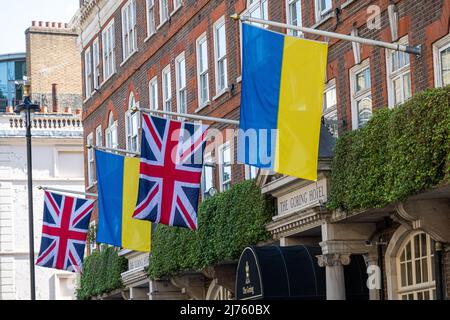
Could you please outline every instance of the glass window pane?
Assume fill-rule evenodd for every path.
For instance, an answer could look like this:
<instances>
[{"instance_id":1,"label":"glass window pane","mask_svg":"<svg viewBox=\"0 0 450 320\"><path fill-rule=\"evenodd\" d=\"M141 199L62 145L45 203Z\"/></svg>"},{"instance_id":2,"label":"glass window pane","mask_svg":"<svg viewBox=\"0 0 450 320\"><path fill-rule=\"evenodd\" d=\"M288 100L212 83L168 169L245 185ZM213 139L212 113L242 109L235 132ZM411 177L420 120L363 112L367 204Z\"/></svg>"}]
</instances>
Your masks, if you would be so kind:
<instances>
[{"instance_id":1,"label":"glass window pane","mask_svg":"<svg viewBox=\"0 0 450 320\"><path fill-rule=\"evenodd\" d=\"M412 95L411 88L411 81L410 74L409 72L403 76L404 92L404 97L405 101L409 99Z\"/></svg>"},{"instance_id":2,"label":"glass window pane","mask_svg":"<svg viewBox=\"0 0 450 320\"><path fill-rule=\"evenodd\" d=\"M450 47L441 52L441 66L442 78L443 86L446 86L450 84Z\"/></svg>"},{"instance_id":3,"label":"glass window pane","mask_svg":"<svg viewBox=\"0 0 450 320\"><path fill-rule=\"evenodd\" d=\"M401 286L404 287L407 285L406 276L406 264L402 263L400 266L401 280Z\"/></svg>"},{"instance_id":4,"label":"glass window pane","mask_svg":"<svg viewBox=\"0 0 450 320\"><path fill-rule=\"evenodd\" d=\"M413 285L412 272L412 262L408 262L406 263L407 273L407 284L408 286Z\"/></svg>"},{"instance_id":5,"label":"glass window pane","mask_svg":"<svg viewBox=\"0 0 450 320\"><path fill-rule=\"evenodd\" d=\"M370 96L368 97L363 99L357 102L358 118L358 126L360 127L365 125L370 119L372 115L372 101Z\"/></svg>"}]
</instances>

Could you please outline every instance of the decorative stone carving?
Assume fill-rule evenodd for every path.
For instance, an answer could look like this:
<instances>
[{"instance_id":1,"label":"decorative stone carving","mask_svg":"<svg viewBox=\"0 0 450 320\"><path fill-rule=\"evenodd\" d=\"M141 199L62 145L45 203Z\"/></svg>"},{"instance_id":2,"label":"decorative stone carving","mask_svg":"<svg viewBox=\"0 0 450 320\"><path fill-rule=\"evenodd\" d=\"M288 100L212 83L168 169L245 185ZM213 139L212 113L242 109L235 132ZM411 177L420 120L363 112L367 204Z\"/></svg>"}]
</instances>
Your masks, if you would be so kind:
<instances>
[{"instance_id":1,"label":"decorative stone carving","mask_svg":"<svg viewBox=\"0 0 450 320\"><path fill-rule=\"evenodd\" d=\"M318 260L318 263L320 267L334 266L344 266L349 265L351 260L350 255L351 254L326 254L324 255L320 255L316 256Z\"/></svg>"}]
</instances>

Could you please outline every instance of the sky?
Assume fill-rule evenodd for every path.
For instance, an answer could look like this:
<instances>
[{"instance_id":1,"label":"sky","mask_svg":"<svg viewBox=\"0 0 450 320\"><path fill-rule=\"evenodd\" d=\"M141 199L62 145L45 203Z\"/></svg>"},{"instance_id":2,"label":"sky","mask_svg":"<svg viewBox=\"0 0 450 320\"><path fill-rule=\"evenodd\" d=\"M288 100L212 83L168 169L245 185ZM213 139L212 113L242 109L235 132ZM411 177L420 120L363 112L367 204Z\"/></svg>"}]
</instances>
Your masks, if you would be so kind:
<instances>
[{"instance_id":1,"label":"sky","mask_svg":"<svg viewBox=\"0 0 450 320\"><path fill-rule=\"evenodd\" d=\"M32 21L67 22L71 19L76 12L79 6L79 0L0 0L0 54L19 52L25 52L25 37L24 33L27 28L31 26Z\"/></svg>"}]
</instances>

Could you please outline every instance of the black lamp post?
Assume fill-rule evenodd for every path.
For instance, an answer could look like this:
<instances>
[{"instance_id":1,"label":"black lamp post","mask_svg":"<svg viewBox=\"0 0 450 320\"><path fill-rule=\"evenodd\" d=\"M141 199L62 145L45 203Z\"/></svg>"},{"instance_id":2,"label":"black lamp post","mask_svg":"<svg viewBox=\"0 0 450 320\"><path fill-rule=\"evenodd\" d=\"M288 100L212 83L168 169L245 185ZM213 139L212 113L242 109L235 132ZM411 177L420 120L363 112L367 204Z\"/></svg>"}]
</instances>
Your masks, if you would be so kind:
<instances>
[{"instance_id":1,"label":"black lamp post","mask_svg":"<svg viewBox=\"0 0 450 320\"><path fill-rule=\"evenodd\" d=\"M40 106L31 102L31 96L30 85L26 84L24 87L24 99L23 103L15 107L14 112L20 114L25 117L26 129L27 151L27 164L28 186L28 202L29 224L29 248L30 278L30 286L31 300L35 300L35 279L34 256L34 234L33 211L32 169L31 128L31 114L40 111Z\"/></svg>"}]
</instances>

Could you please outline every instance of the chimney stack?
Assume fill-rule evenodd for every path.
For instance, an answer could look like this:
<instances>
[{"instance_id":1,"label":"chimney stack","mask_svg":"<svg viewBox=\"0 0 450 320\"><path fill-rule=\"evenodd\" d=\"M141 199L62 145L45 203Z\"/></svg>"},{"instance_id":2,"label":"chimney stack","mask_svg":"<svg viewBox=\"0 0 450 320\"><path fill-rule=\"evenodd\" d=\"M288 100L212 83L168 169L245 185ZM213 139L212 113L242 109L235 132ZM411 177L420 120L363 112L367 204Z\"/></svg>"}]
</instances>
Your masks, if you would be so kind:
<instances>
[{"instance_id":1,"label":"chimney stack","mask_svg":"<svg viewBox=\"0 0 450 320\"><path fill-rule=\"evenodd\" d=\"M52 112L57 113L58 113L59 109L58 107L57 92L57 84L52 84Z\"/></svg>"}]
</instances>

